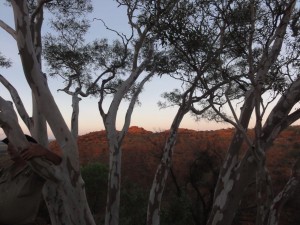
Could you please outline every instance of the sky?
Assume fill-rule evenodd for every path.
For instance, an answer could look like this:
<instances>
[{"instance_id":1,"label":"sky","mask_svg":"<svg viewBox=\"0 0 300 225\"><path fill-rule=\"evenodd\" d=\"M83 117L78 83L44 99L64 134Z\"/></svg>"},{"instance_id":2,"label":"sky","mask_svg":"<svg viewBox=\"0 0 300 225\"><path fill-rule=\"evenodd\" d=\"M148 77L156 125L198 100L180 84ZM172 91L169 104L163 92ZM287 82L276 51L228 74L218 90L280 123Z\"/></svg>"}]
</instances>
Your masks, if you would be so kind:
<instances>
[{"instance_id":1,"label":"sky","mask_svg":"<svg viewBox=\"0 0 300 225\"><path fill-rule=\"evenodd\" d=\"M140 106L136 106L132 115L131 126L138 126L151 131L157 132L169 129L177 110L176 107L164 109L159 109L157 102L163 100L160 95L166 91L170 91L180 86L175 80L166 77L164 78L154 78L144 86L144 90L141 94L139 99L142 104ZM17 49L16 42L10 35L0 28L0 52L13 62L12 67L8 69L0 69L0 74L10 81L17 90L29 114L31 115L31 94L30 89L25 79ZM115 1L107 0L97 1L99 0L93 0L94 4L94 11L90 18L102 18L108 26L113 29L125 33L129 32L126 13L122 8L118 8ZM89 97L82 99L80 103L79 122L79 133L80 135L95 131L103 130L104 126L97 105L98 99ZM71 101L71 97L63 92L56 91L64 86L59 78L48 78L48 83L51 91L61 112L67 123L70 127L70 120L72 112ZM196 130L212 130L231 127L229 124L209 122L204 120L196 122L192 116L186 115L179 127ZM94 20L87 37L88 41L97 38L108 38L110 41L116 38L115 34L107 30L99 20ZM9 25L14 28L12 9L2 5L6 0L0 0L0 19ZM117 129L121 129L124 121L123 119L126 111L126 103L120 106L118 114ZM0 85L0 96L7 100L10 100L10 96L4 87ZM47 15L45 15L43 29L43 33L49 32L47 21ZM21 120L19 121L25 133L29 133L28 132ZM0 131L0 138L5 136L2 128ZM48 69L45 65L43 69L46 74ZM49 131L50 138L54 136Z\"/></svg>"}]
</instances>

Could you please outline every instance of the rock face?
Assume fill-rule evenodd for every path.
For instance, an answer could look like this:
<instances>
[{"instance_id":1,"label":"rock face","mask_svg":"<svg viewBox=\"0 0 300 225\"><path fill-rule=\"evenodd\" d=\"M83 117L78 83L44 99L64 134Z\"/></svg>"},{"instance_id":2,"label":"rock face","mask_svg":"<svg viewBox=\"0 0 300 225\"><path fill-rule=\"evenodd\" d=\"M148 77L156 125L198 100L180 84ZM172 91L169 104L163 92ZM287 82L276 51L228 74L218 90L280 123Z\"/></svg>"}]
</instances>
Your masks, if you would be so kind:
<instances>
[{"instance_id":1,"label":"rock face","mask_svg":"<svg viewBox=\"0 0 300 225\"><path fill-rule=\"evenodd\" d=\"M123 142L122 149L123 149L122 162L122 171L123 179L127 179L134 180L139 183L148 188L152 181L157 166L160 160L166 139L169 131L155 132L148 131L143 128L136 126L134 126L129 128L128 132ZM179 133L175 148L173 166L174 174L181 179L187 179L189 171L188 167L192 164L201 152L205 151L209 151L211 155L216 155L216 158L222 158L226 150L225 146L229 144L230 138L229 138L232 133L232 129L215 131L197 131L186 129L179 129ZM83 165L95 161L108 164L108 145L105 131L95 131L78 137L79 152L81 164ZM59 151L59 147L55 141L50 143L50 148L55 151Z\"/></svg>"},{"instance_id":2,"label":"rock face","mask_svg":"<svg viewBox=\"0 0 300 225\"><path fill-rule=\"evenodd\" d=\"M186 129L179 129L179 133L174 152L174 156L173 169L182 176L187 175L186 167L196 160L198 156L201 156L203 152L207 152L213 157L221 161L225 154L233 133L233 129L227 129L211 131L197 131ZM130 168L141 173L145 170L153 172L160 160L165 142L169 131L155 132L148 131L143 128L136 126L130 127L122 145L123 153L123 171ZM285 180L289 176L291 167L296 157L300 156L299 150L300 146L300 127L292 127L281 134L267 154L267 161L269 169L276 180L280 179L280 176L284 176ZM81 164L85 164L96 161L101 163L108 164L108 145L105 131L95 131L78 137L79 152ZM55 141L50 142L50 148L55 151L59 151L59 147ZM152 178L152 174L147 175Z\"/></svg>"},{"instance_id":3,"label":"rock face","mask_svg":"<svg viewBox=\"0 0 300 225\"><path fill-rule=\"evenodd\" d=\"M128 129L128 133L134 134L132 133L141 134L149 134L153 132L148 131L141 127L135 126L133 126Z\"/></svg>"},{"instance_id":4,"label":"rock face","mask_svg":"<svg viewBox=\"0 0 300 225\"><path fill-rule=\"evenodd\" d=\"M193 182L197 182L200 179L206 183L200 190L206 195L210 195L209 190L213 184L218 168L220 167L233 133L233 129L227 129L212 131L195 131L187 129L179 129L178 137L174 151L174 155L171 174L168 181L167 192L170 188L174 190L176 185L185 186L188 190L192 190ZM129 129L122 146L123 151L122 158L122 182L128 181L142 186L145 190L149 190L157 166L160 160L165 142L169 131L157 132L148 131L140 127L134 126ZM281 134L267 154L267 164L273 180L275 194L279 192L287 180L290 174L290 170L297 157L300 157L300 127L291 127ZM78 137L80 160L82 165L92 162L100 162L108 165L108 147L105 131L96 131ZM283 220L288 221L292 224L298 218L290 219L293 208L283 214ZM299 204L299 197L297 201L292 199L288 204L292 207ZM50 148L59 151L59 148L55 142L50 142ZM244 219L250 219L247 212ZM249 194L249 199L253 199Z\"/></svg>"}]
</instances>

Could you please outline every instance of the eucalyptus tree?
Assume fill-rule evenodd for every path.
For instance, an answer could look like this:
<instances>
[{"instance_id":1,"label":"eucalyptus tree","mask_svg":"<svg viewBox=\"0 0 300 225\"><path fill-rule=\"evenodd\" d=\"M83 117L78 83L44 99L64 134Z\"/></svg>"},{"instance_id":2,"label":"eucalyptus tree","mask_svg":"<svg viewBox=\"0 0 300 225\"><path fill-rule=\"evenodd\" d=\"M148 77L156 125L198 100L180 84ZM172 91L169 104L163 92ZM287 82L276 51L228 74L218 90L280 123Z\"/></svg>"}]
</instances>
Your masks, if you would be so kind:
<instances>
[{"instance_id":1,"label":"eucalyptus tree","mask_svg":"<svg viewBox=\"0 0 300 225\"><path fill-rule=\"evenodd\" d=\"M295 6L297 1L289 1L285 2L279 1L256 1L242 2L236 1L228 7L233 16L243 15L244 30L240 28L241 22L236 20L229 28L231 32L230 40L234 46L239 48L242 54L237 69L243 69L249 85L245 94L239 117L229 102L233 118L223 118L237 127L236 132L232 139L224 165L220 172L219 180L215 192L214 204L208 224L231 224L244 192L251 181L255 180L257 189L257 197L256 201L257 207L256 224L278 224L280 209L283 205L277 204L276 210L272 210L273 201L278 201L272 195L270 177L266 168L266 152L280 133L299 118L299 110L293 108L299 101L299 94L298 89L299 81L297 60L299 60L298 25L299 13ZM255 117L254 130L255 134L252 139L246 132L253 112ZM249 149L240 159L242 142L247 142ZM267 109L278 95L279 100L270 108L271 112L267 115ZM299 180L294 171L291 179L296 180L294 188ZM226 90L230 91L230 84ZM292 170L299 170L295 166ZM229 206L232 210L226 211Z\"/></svg>"},{"instance_id":2,"label":"eucalyptus tree","mask_svg":"<svg viewBox=\"0 0 300 225\"><path fill-rule=\"evenodd\" d=\"M56 74L66 79L66 86L61 90L73 95L85 97L89 95L93 95L99 98L98 106L107 134L110 155L108 185L108 191L105 224L119 224L119 218L120 193L121 175L121 158L122 152L121 145L124 137L129 128L132 112L144 85L154 74L160 74L165 73L162 62L164 55L169 54L162 49L158 48L156 43L157 36L153 35L153 30L162 16L166 16L168 12L174 5L175 1L166 1L162 7L153 11L154 14L145 14L141 13L146 6L153 3L134 1L117 1L118 5L126 8L127 13L129 28L131 32L127 36L106 26L105 22L100 19L106 28L119 36L119 41L115 41L111 44L105 39L100 39L86 45L82 38L87 28L83 23L75 25L66 26L60 20L54 24L56 29L60 34L59 37L49 36L45 44L46 49L45 53L45 57L49 63L51 74ZM122 128L118 131L116 125L117 114L119 106L125 100L129 100ZM107 102L111 100L106 112L104 102ZM80 26L82 29L75 28Z\"/></svg>"},{"instance_id":3,"label":"eucalyptus tree","mask_svg":"<svg viewBox=\"0 0 300 225\"><path fill-rule=\"evenodd\" d=\"M44 10L46 9L55 15L65 15L65 16L77 14L79 16L92 9L89 1L45 1L41 0L35 1L13 1L9 1L12 7L14 16L15 28L11 27L2 20L0 24L2 29L9 33L16 42L24 72L25 77L31 89L33 97L33 105L37 108L37 113L33 112L33 117L29 116L21 100L13 86L6 81L2 75L1 80L9 90L18 112L31 133L42 145L47 139L46 128L46 120L62 150L62 163L58 166L51 165L47 162L43 160L33 159L29 163L33 169L47 180L43 192L44 196L50 215L52 224L95 224L93 217L87 204L83 181L80 174L80 169L77 144L66 124L58 108L48 87L47 81L42 69L41 55L42 51L42 28L44 17ZM17 148L19 152L26 148L28 144L24 138L23 132L19 125L16 113L11 103L0 97L0 116L1 126L7 136ZM36 120L40 115L45 118Z\"/></svg>"},{"instance_id":4,"label":"eucalyptus tree","mask_svg":"<svg viewBox=\"0 0 300 225\"><path fill-rule=\"evenodd\" d=\"M236 129L216 186L213 206L207 224L231 224L241 201L244 193L250 183L254 181L257 187L257 209L256 224L277 224L281 208L288 197L299 184L299 163L295 164L291 178L284 190L274 200L271 192L270 179L265 164L266 158L265 154L281 131L299 119L299 109L294 108L299 101L299 77L298 73L299 51L299 10L295 8L296 1L235 1L180 1L174 9L158 28L162 42L181 53L180 59L196 73L200 73L199 80L194 80L190 82L198 87L195 90L201 93L207 92L207 99L210 108L202 116L227 122L233 125ZM148 224L159 224L159 200L153 208L156 199L161 199L163 185L166 175L159 166L151 191L148 209ZM255 135L252 139L246 132L253 114L255 118L254 127ZM180 103L184 96L175 92L167 96ZM164 157L160 166L171 164L171 157ZM242 156L242 146L245 142L249 148L246 153ZM232 105L235 98L241 106L240 111ZM267 107L275 105L267 115ZM211 32L209 28L216 24L215 29ZM190 108L192 112L196 112L194 105ZM207 105L200 102L202 109ZM171 142L167 142L166 146L170 146ZM211 64L205 67L207 61Z\"/></svg>"},{"instance_id":5,"label":"eucalyptus tree","mask_svg":"<svg viewBox=\"0 0 300 225\"><path fill-rule=\"evenodd\" d=\"M107 46L106 44L97 42L94 46L85 43L85 36L90 26L90 21L81 18L77 18L75 16L64 18L59 17L52 21L51 26L53 32L46 34L43 47L44 47L43 57L47 63L48 69L48 75L51 77L58 77L62 78L65 86L57 91L62 91L72 96L72 108L73 110L71 120L71 131L75 139L78 135L79 103L81 99L80 96L86 97L97 92L97 83L92 84L92 78L91 74L96 65L93 65L93 50L99 46ZM52 33L58 33L55 35Z\"/></svg>"},{"instance_id":6,"label":"eucalyptus tree","mask_svg":"<svg viewBox=\"0 0 300 225\"><path fill-rule=\"evenodd\" d=\"M230 46L224 41L228 24L222 18L217 16L224 13L224 6L217 2L205 3L201 1L196 2L192 1L179 1L167 17L159 23L155 31L159 37L162 45L167 48L172 52L171 57L168 58L165 67L173 68L173 70L169 70L170 75L176 79L182 82L182 90L176 89L170 93L165 93L166 102L161 104L162 107L175 106L179 107L171 125L169 135L165 144L163 156L159 165L158 165L151 189L148 203L147 224L160 224L160 207L164 189L168 175L172 162L173 149L175 144L178 128L184 116L190 112L199 119L206 117L210 119L215 115L212 111L210 103L212 99L222 107L227 101L223 96L226 85L231 82L236 92L230 95L228 99L233 99L244 93L237 88L242 79L241 74L232 72L232 65L223 59L228 58L228 53ZM147 12L152 12L148 8Z\"/></svg>"},{"instance_id":7,"label":"eucalyptus tree","mask_svg":"<svg viewBox=\"0 0 300 225\"><path fill-rule=\"evenodd\" d=\"M128 129L133 108L142 89L144 84L153 74L152 72L145 76L140 83L136 82L137 77L140 76L143 69L139 70L134 81L123 83L130 78L126 73L129 73L131 61L133 58L132 51L129 49L133 36L129 37L122 35L115 31L119 36L121 41L117 40L113 41L111 45L107 39L94 40L90 43L85 43L84 36L88 27L84 21L78 22L74 20L70 21L67 26L60 19L54 25L59 34L57 37L53 35L48 35L45 44L45 58L48 63L50 76L61 76L65 81L65 87L59 90L72 95L72 101L73 111L71 125L74 138L78 133L78 125L79 103L80 97L85 97L92 96L99 99L99 110L104 122L109 142L110 152L110 165L109 178L112 174L120 176L120 166L117 171L113 170L113 161L121 166L121 154L115 159L115 148L120 151L122 140L125 134ZM112 210L111 199L119 198L120 184L118 181L116 193L112 193L111 185L116 182L111 180L108 184L107 212L111 214L107 215L106 223L118 223L118 214L119 206ZM122 100L130 100L122 132L119 136L115 123L119 105ZM111 108L107 111L113 116L107 121L103 103L105 99L107 102L111 95L112 99ZM124 90L116 97L115 95L121 87ZM112 106L113 101L117 99L119 101L116 106ZM111 127L107 125L113 123Z\"/></svg>"}]
</instances>

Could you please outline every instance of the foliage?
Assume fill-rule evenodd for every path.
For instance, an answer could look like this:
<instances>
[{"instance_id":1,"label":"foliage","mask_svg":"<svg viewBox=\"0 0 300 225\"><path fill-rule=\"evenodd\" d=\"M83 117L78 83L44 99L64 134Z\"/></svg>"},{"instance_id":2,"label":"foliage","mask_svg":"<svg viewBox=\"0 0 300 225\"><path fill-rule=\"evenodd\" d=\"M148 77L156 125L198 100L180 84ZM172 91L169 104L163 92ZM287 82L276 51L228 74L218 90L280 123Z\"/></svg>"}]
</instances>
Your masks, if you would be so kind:
<instances>
[{"instance_id":1,"label":"foliage","mask_svg":"<svg viewBox=\"0 0 300 225\"><path fill-rule=\"evenodd\" d=\"M91 12L93 10L93 6L92 5L91 0L54 0L56 1L51 0L46 2L46 8L51 12L57 15L73 16L77 14L78 16L83 15L87 12ZM36 0L28 0L29 5L31 10L35 9L37 5L38 4Z\"/></svg>"},{"instance_id":2,"label":"foliage","mask_svg":"<svg viewBox=\"0 0 300 225\"><path fill-rule=\"evenodd\" d=\"M88 163L87 165L83 166L81 170L82 176L85 182L87 198L91 209L94 215L96 221L103 222L103 215L101 212L105 209L106 195L106 188L107 182L108 170L107 166L98 162L93 163ZM122 188L121 193L120 223L120 224L125 225L137 225L145 223L146 212L147 208L148 193L136 184L135 184L126 181Z\"/></svg>"},{"instance_id":3,"label":"foliage","mask_svg":"<svg viewBox=\"0 0 300 225\"><path fill-rule=\"evenodd\" d=\"M99 213L100 209L103 210L103 206L105 206L106 198L106 189L107 183L108 169L106 165L99 163L89 163L81 168L81 172L83 179L85 183L87 197L90 208L93 214L95 214Z\"/></svg>"},{"instance_id":4,"label":"foliage","mask_svg":"<svg viewBox=\"0 0 300 225\"><path fill-rule=\"evenodd\" d=\"M194 222L192 213L191 202L188 196L184 191L180 196L173 196L170 200L169 204L162 209L161 216L161 224L164 225L176 225L189 224L193 224Z\"/></svg>"},{"instance_id":5,"label":"foliage","mask_svg":"<svg viewBox=\"0 0 300 225\"><path fill-rule=\"evenodd\" d=\"M91 61L91 57L87 48L83 44L83 35L88 31L89 25L86 20L77 21L72 18L61 18L55 23L53 23L53 28L60 33L58 37L54 37L53 35L49 34L45 37L44 48L45 49L44 54L45 59L48 61L50 68L50 76L59 75L63 77L68 74L69 76L82 73L84 70L88 70L87 64Z\"/></svg>"},{"instance_id":6,"label":"foliage","mask_svg":"<svg viewBox=\"0 0 300 225\"><path fill-rule=\"evenodd\" d=\"M292 6L293 1L201 1L186 0L170 1L116 1L129 7L127 11L132 29L137 31L139 37L127 38L119 34L122 41L108 45L107 40L103 39L89 44L85 43L84 36L89 26L88 22L84 20L78 21L76 16L92 10L90 1L40 1L28 0L32 22L34 22L44 4L49 11L57 15L58 20L52 22L58 37L49 35L45 45L45 58L49 62L51 74L58 74L66 80L66 92L72 87L82 95L100 93L99 109L107 126L115 123L115 116L107 117L102 108L103 99L106 94L122 93L121 98L126 98L133 93L140 93L135 83L142 71L152 71L161 75L166 73L181 81L183 90L177 90L163 95L170 104L180 106L181 113L176 125L176 130L184 114L190 110L197 115L211 119L228 121L232 119L224 113L225 104L229 104L234 118L233 124L238 128L223 169L223 176L235 176L234 170L238 171L243 166L249 167L243 171L253 172L257 165L250 164L253 152L256 160L263 167L265 162L264 153L279 133L299 117L299 108L291 114L291 110L299 100L298 87L296 82L299 77L299 10L294 11L290 18L287 6ZM165 211L165 224L190 223L189 207L190 203L188 198L182 196L170 204L170 211ZM279 94L283 94L282 104L274 109L267 119L267 123L263 127L261 122L267 107ZM247 112L251 114L255 107L256 113L255 137L251 141L244 132L247 130L251 115L247 118ZM254 151L241 158L244 163L237 163L243 138ZM124 198L135 206L142 206L134 203L144 196L137 191L125 192ZM231 104L234 99L247 103L239 120ZM92 183L100 182L100 180L85 183L92 188L88 191L92 193L95 212L99 201L94 197L98 195ZM142 210L129 220L125 219L124 224L140 223L144 215ZM237 197L228 192L223 206L231 205L229 201L241 201ZM100 168L88 168L88 173L84 175L88 181L97 177L93 172ZM131 61L134 61L131 79L124 79ZM8 67L11 63L0 55L0 66ZM227 184L220 173L220 190ZM242 192L246 185L245 183L233 187ZM114 104L115 108L109 115L117 114L119 104ZM271 94L270 101L264 102L263 95ZM39 39L38 32L32 31L34 41ZM130 45L135 47L134 54L128 49ZM130 123L126 123L123 130L125 134ZM214 222L216 218L213 211L211 218ZM235 184L243 180L235 178ZM113 125L110 133L115 133ZM114 102L120 103L122 99L118 99ZM198 182L198 177L194 176L195 182ZM94 77L98 70L102 72ZM217 195L223 192L215 190ZM232 216L223 214L224 218ZM250 98L247 92L254 95ZM143 62L141 66L137 66L139 62ZM200 180L206 174L201 174ZM220 210L216 204L215 210ZM122 142L116 139L117 144ZM162 107L168 106L162 103ZM145 28L145 32L140 28Z\"/></svg>"},{"instance_id":7,"label":"foliage","mask_svg":"<svg viewBox=\"0 0 300 225\"><path fill-rule=\"evenodd\" d=\"M11 61L5 58L1 53L0 51L0 67L4 67L7 68L11 66Z\"/></svg>"},{"instance_id":8,"label":"foliage","mask_svg":"<svg viewBox=\"0 0 300 225\"><path fill-rule=\"evenodd\" d=\"M42 9L40 7L44 5L46 9L50 11L52 14L59 15L63 15L67 17L76 15L81 16L88 12L89 12L93 11L93 7L91 1L92 0L53 0L43 1L31 0L27 0L27 4L29 9L29 13L32 15L37 13L37 9L38 10ZM7 4L9 4L10 6L11 0L6 0Z\"/></svg>"},{"instance_id":9,"label":"foliage","mask_svg":"<svg viewBox=\"0 0 300 225\"><path fill-rule=\"evenodd\" d=\"M59 76L64 79L66 86L62 89L69 94L72 89L79 94L84 97L91 95L97 96L102 95L104 96L110 94L115 93L118 88L123 81L123 77L128 70L129 63L132 59L131 51L119 40L115 40L110 43L105 38L93 40L92 42L86 43L85 37L90 25L88 20L80 20L73 17L61 18L52 22L52 27L57 34L48 33L45 38L44 47L44 57L47 63L50 76Z\"/></svg>"},{"instance_id":10,"label":"foliage","mask_svg":"<svg viewBox=\"0 0 300 225\"><path fill-rule=\"evenodd\" d=\"M147 209L148 193L148 192L143 189L136 184L128 182L127 183L126 181L121 190L121 198L120 219L120 224L125 225L140 225L145 224L146 220L145 221Z\"/></svg>"},{"instance_id":11,"label":"foliage","mask_svg":"<svg viewBox=\"0 0 300 225\"><path fill-rule=\"evenodd\" d=\"M194 95L196 97L209 92L205 100L192 106L200 110L206 107L205 101L217 105L217 110L227 116L223 107L229 100L238 99L240 104L244 99L245 93L256 82L263 82L262 93L274 99L279 93L283 93L297 76L298 67L299 43L295 34L299 26L296 21L299 16L299 12L295 10L293 21L289 35L284 42L285 50L274 63L263 80L255 81L255 73L260 69L260 59L271 52L269 48L276 26L279 22L286 4L281 1L232 1L224 3L217 1L198 1L180 0L175 6L171 12L160 20L154 31L163 47L172 52L172 60L178 63L180 69L186 71L175 77L186 84L182 86L187 89L191 83L195 83L191 77L201 76L197 89ZM164 4L151 1L146 4L144 14L152 14L152 18L155 18L155 9ZM212 120L223 121L225 120L214 114L215 109L208 111L197 119L204 117ZM172 95L169 93L164 95L169 105L174 105ZM253 65L248 65L250 56ZM148 23L143 20L141 15L141 22ZM163 107L169 106L164 102ZM249 48L250 41L253 48Z\"/></svg>"}]
</instances>

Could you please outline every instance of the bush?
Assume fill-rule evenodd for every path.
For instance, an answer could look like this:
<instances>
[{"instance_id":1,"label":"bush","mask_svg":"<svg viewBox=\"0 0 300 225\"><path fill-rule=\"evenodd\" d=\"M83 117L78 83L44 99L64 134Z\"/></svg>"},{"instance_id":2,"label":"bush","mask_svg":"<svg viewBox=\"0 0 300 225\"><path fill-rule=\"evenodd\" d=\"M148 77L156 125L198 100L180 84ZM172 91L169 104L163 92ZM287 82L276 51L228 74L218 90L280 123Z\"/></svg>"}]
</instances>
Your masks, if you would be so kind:
<instances>
[{"instance_id":1,"label":"bush","mask_svg":"<svg viewBox=\"0 0 300 225\"><path fill-rule=\"evenodd\" d=\"M106 203L107 187L107 185L108 169L106 165L99 163L91 163L82 167L81 170L82 177L85 183L87 199L91 210L94 216L96 221L98 222L104 218L100 219L104 215ZM100 216L99 213L103 213Z\"/></svg>"},{"instance_id":2,"label":"bush","mask_svg":"<svg viewBox=\"0 0 300 225\"><path fill-rule=\"evenodd\" d=\"M123 185L121 192L121 197L120 218L120 224L123 225L141 225L146 224L148 196L149 192L146 191L140 187L135 184L130 183L128 182Z\"/></svg>"},{"instance_id":3,"label":"bush","mask_svg":"<svg viewBox=\"0 0 300 225\"><path fill-rule=\"evenodd\" d=\"M177 225L190 224L194 224L193 216L192 214L191 207L191 203L189 198L184 191L181 196L174 196L170 201L167 206L162 208L161 217L161 224L164 225Z\"/></svg>"}]
</instances>

